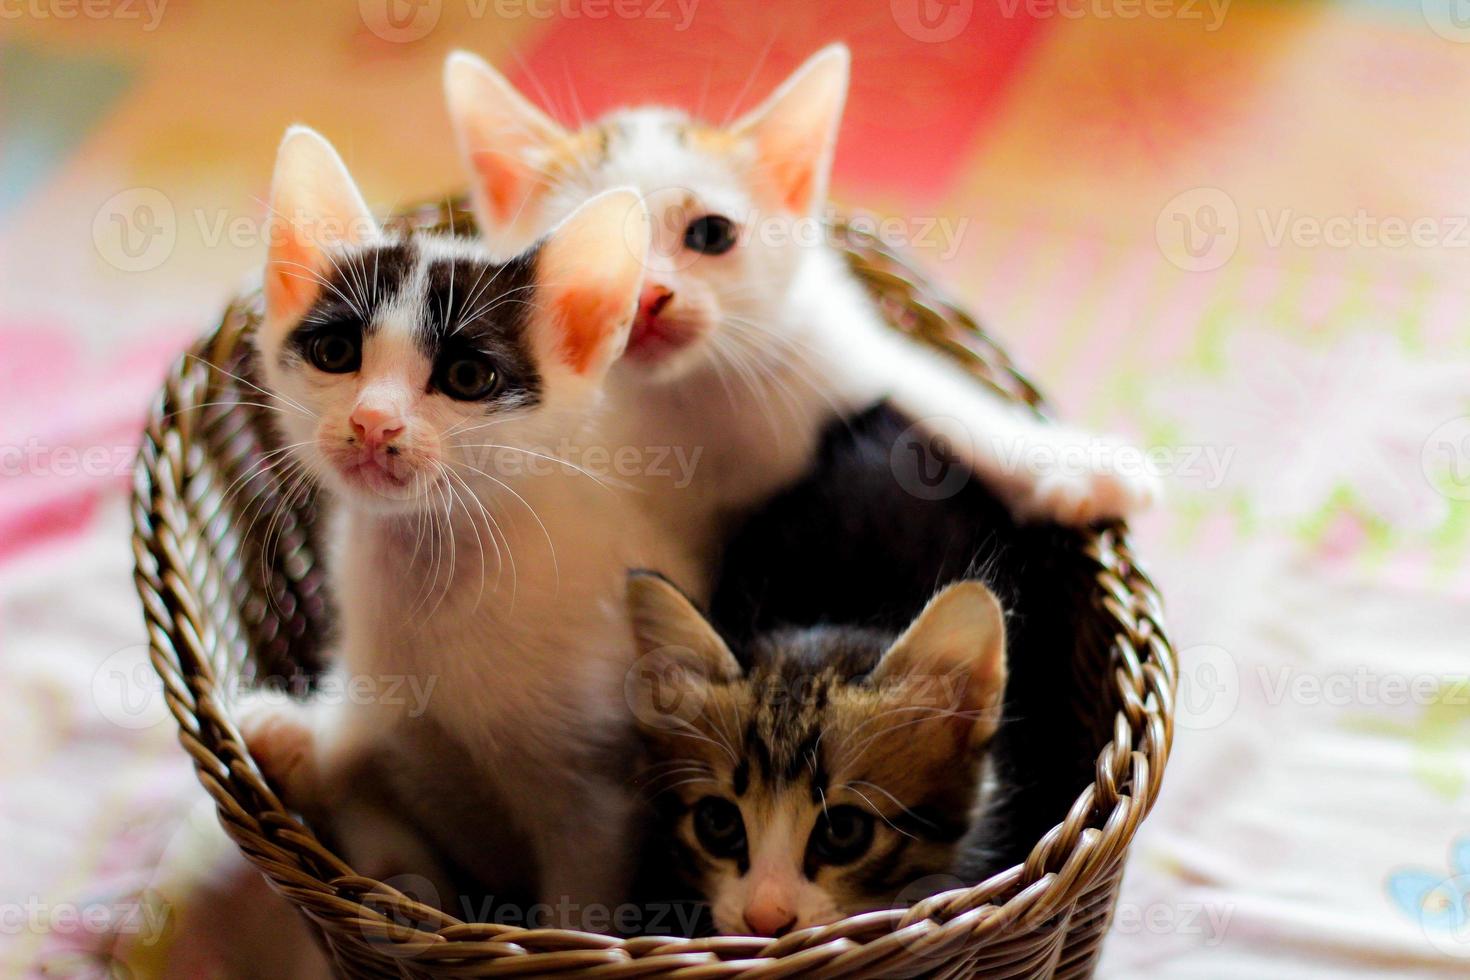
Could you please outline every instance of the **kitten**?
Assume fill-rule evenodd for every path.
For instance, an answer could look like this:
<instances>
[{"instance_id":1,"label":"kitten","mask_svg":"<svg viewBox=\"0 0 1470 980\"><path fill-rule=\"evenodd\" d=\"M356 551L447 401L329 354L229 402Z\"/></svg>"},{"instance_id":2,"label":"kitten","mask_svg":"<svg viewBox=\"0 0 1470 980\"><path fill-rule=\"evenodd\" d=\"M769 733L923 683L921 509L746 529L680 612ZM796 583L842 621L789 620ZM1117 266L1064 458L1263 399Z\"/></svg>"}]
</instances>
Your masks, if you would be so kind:
<instances>
[{"instance_id":1,"label":"kitten","mask_svg":"<svg viewBox=\"0 0 1470 980\"><path fill-rule=\"evenodd\" d=\"M1134 513L1148 504L1158 491L1152 475L1101 468L1026 472L1026 459L1106 459L1112 444L1082 432L1042 421L993 397L948 358L889 329L860 284L826 242L820 221L849 74L849 52L839 43L817 53L756 109L728 126L705 125L671 109L649 108L617 111L573 133L535 109L484 61L461 51L450 56L444 69L448 106L471 176L476 217L490 247L513 251L590 195L611 186L633 186L643 194L655 224L648 271L627 353L609 374L609 397L622 424L608 436L636 444L703 448L694 484L670 494L666 481L644 481L663 517L714 554L730 514L755 505L802 474L827 424L888 398L908 415L949 438L966 462L1019 516L1078 525Z\"/></svg>"},{"instance_id":2,"label":"kitten","mask_svg":"<svg viewBox=\"0 0 1470 980\"><path fill-rule=\"evenodd\" d=\"M634 654L619 596L627 567L667 561L695 581L699 567L645 514L634 495L563 466L528 477L498 470L502 452L541 456L537 448L597 438L602 377L623 349L638 295L649 232L646 212L633 192L617 189L592 198L521 254L492 263L477 242L425 234L402 238L380 230L334 149L310 129L293 128L281 145L271 194L272 228L256 354L289 455L288 473L317 481L334 498L329 567L339 620L336 669L347 675L351 699L245 710L242 728L252 749L289 804L306 811L351 811L335 828L350 859L369 875L418 870L434 858L500 895L515 889L561 902L561 922L574 923L580 906L620 901L624 888L629 794L622 778L630 745L622 679ZM392 695L406 677L432 693L421 706Z\"/></svg>"},{"instance_id":3,"label":"kitten","mask_svg":"<svg viewBox=\"0 0 1470 980\"><path fill-rule=\"evenodd\" d=\"M703 779L724 754L690 733L725 741L739 760L771 759L771 747L803 744L808 724L827 722L840 734L842 717L824 718L820 701L805 710L751 710L769 700L762 692L788 690L824 692L853 664L847 657L854 638L895 636L920 617L945 584L985 582L1007 611L1005 626L994 624L1006 654L997 676L1004 678L1004 720L986 747L986 788L979 810L975 806L975 754L953 754L953 769L934 768L926 752L944 750L905 722L926 716L918 709L877 716L873 701L846 703L872 710L866 732L914 767L893 766L885 755L867 759L875 767L861 775L870 810L891 815L899 803L918 811L918 799L945 800L927 819L948 839L937 843L908 827L915 836L882 876L867 875L867 892L823 883L846 880L836 872L809 877L806 865L788 865L788 891L831 914L890 906L940 888L978 882L1023 860L1042 835L1059 821L1091 776L1098 722L1078 707L1100 702L1073 675L1078 650L1101 643L1076 624L1093 621L1077 603L1086 603L1094 568L1079 554L1075 531L1046 525L1017 525L991 490L963 470L962 464L913 438L910 420L886 404L830 425L809 472L797 483L754 512L735 531L727 543L710 605L711 619L746 673L728 687L710 687L710 670L668 676L661 668L680 647L700 650L700 638L709 645L706 628L684 638L643 628L642 700L636 713L649 756L642 780L659 825L651 833L644 864L643 898L657 905L678 897L713 900L722 931L744 932L758 922L741 920L730 907L759 888L752 865L717 857L701 844L691 807L711 788L703 781L680 786L677 777ZM793 858L803 850L817 824L767 826L770 817L743 798L739 802L750 838L779 832ZM640 618L635 609L634 626L653 618L689 623L693 613L671 601L651 606L646 585L634 604L654 611ZM842 737L822 736L806 765L830 774ZM953 468L943 482L948 493L934 500L912 492L924 479ZM752 726L735 721L730 697L761 724ZM984 724L994 727L994 691L986 691ZM797 917L800 924L822 921L819 916Z\"/></svg>"},{"instance_id":4,"label":"kitten","mask_svg":"<svg viewBox=\"0 0 1470 980\"><path fill-rule=\"evenodd\" d=\"M957 582L940 591L901 634L872 626L830 625L760 632L733 652L693 604L668 581L646 572L629 578L629 601L643 667L636 714L651 758L645 781L658 815L655 853L709 901L714 927L722 933L775 937L869 910L891 907L908 885L950 871L978 800L986 748L996 729L1005 677L1004 619L996 598L978 581Z\"/></svg>"}]
</instances>

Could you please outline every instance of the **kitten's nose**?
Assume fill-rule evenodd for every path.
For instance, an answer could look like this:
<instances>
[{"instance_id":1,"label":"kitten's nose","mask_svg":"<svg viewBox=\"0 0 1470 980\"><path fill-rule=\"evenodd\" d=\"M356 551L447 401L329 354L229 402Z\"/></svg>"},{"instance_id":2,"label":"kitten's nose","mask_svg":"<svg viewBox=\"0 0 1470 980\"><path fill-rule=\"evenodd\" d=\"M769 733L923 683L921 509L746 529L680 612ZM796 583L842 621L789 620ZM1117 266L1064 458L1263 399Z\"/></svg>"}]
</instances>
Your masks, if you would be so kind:
<instances>
[{"instance_id":1,"label":"kitten's nose","mask_svg":"<svg viewBox=\"0 0 1470 980\"><path fill-rule=\"evenodd\" d=\"M796 916L788 909L781 904L756 901L744 911L745 924L752 935L779 938L791 931L797 920Z\"/></svg>"},{"instance_id":2,"label":"kitten's nose","mask_svg":"<svg viewBox=\"0 0 1470 980\"><path fill-rule=\"evenodd\" d=\"M673 298L674 292L665 286L650 283L645 285L640 295L638 311L638 320L648 322L657 317Z\"/></svg>"},{"instance_id":3,"label":"kitten's nose","mask_svg":"<svg viewBox=\"0 0 1470 980\"><path fill-rule=\"evenodd\" d=\"M367 406L358 406L352 414L350 420L354 434L364 446L371 449L390 444L405 431L400 418L394 413Z\"/></svg>"}]
</instances>

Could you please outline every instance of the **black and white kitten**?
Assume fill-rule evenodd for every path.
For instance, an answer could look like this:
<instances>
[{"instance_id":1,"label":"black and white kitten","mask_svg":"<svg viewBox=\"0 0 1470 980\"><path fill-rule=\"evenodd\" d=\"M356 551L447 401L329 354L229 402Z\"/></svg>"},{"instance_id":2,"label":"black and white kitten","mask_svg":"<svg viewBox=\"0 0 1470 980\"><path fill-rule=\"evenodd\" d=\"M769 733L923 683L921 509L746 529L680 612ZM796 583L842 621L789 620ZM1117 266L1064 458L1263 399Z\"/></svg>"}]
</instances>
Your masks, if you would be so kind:
<instances>
[{"instance_id":1,"label":"black and white kitten","mask_svg":"<svg viewBox=\"0 0 1470 980\"><path fill-rule=\"evenodd\" d=\"M1090 696L1071 680L1078 614L1070 605L1088 578L1069 529L1016 524L1004 503L956 461L914 437L910 420L884 404L827 431L810 474L749 518L727 547L711 608L712 626L668 584L634 580L630 598L643 666L639 723L647 754L641 782L657 816L646 859L645 892L657 900L691 892L709 902L717 930L772 935L921 896L915 889L978 881L1021 860L1087 782L1090 735L1070 704ZM997 727L1004 685L1004 723Z\"/></svg>"},{"instance_id":2,"label":"black and white kitten","mask_svg":"<svg viewBox=\"0 0 1470 980\"><path fill-rule=\"evenodd\" d=\"M496 263L473 241L426 234L398 237L379 228L333 147L313 131L295 127L281 145L271 195L272 231L256 353L282 435L288 476L315 479L333 497L329 571L339 622L334 668L346 675L338 702L246 704L241 725L250 747L290 804L306 812L328 812L350 860L369 874L420 872L438 861L498 895L512 887L571 907L559 921L575 923L579 906L616 904L624 894L631 795L623 777L631 742L622 680L634 656L621 596L627 567L668 561L696 581L705 573L632 493L560 464L536 472L502 467L505 457L545 457L547 447L599 442L603 375L622 352L637 300L649 235L645 209L632 191L612 191L591 199L523 253ZM407 679L430 696L421 705L393 695Z\"/></svg>"}]
</instances>

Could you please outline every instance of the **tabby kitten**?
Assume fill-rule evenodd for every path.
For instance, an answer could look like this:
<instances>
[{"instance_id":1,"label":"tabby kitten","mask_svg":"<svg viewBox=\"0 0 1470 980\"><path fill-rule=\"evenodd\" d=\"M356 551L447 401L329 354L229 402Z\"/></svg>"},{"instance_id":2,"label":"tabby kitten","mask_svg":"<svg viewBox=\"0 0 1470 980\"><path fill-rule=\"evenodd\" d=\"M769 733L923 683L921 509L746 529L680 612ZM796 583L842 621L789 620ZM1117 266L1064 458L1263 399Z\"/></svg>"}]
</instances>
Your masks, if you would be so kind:
<instances>
[{"instance_id":1,"label":"tabby kitten","mask_svg":"<svg viewBox=\"0 0 1470 980\"><path fill-rule=\"evenodd\" d=\"M780 834L786 845L786 891L830 915L915 899L940 888L977 882L1021 862L1045 832L1061 820L1089 778L1106 717L1090 718L1076 706L1102 702L1075 672L1078 650L1103 640L1078 634L1095 569L1069 528L1016 523L1003 500L952 457L941 442L916 437L910 418L885 403L829 426L804 477L748 516L726 542L709 608L717 637L683 605L640 584L643 622L685 623L683 633L645 631L636 712L649 758L640 783L658 818L648 836L641 894L648 903L704 899L716 903L720 930L741 933L771 925L789 902L757 903L753 921L739 907L757 888L751 864L717 845L723 834L738 835L733 812L718 802L707 804L700 825L695 810L706 795L734 797L736 769L749 781L766 773L833 778L833 753L856 710L866 712L874 747L862 764L889 768L859 775L866 798L854 801L878 819L827 809L803 822L748 807L749 795L735 799L747 841ZM995 729L998 686L967 690L983 708L968 746L932 736L938 713L918 704L885 716L862 666L876 662L888 640L929 620L945 583L971 594L973 636L964 646L979 665L1005 647L1004 669L972 674L1004 687L1003 714ZM807 863L807 848L819 856L845 841L863 842L870 821L876 834L864 856L835 867ZM980 634L979 580L992 591L1007 614ZM785 689L812 693L804 703L766 708ZM886 843L899 843L890 867L869 859ZM688 669L677 655L680 647L706 652ZM895 838L883 816L914 836ZM812 749L805 761L793 758L793 746ZM761 724L736 723L738 709ZM719 653L727 643L739 667ZM821 921L814 912L796 922Z\"/></svg>"},{"instance_id":2,"label":"tabby kitten","mask_svg":"<svg viewBox=\"0 0 1470 980\"><path fill-rule=\"evenodd\" d=\"M671 582L650 573L635 573L628 584L632 623L642 657L635 711L653 765L644 771L644 786L656 807L661 855L710 903L715 928L724 933L775 936L892 904L909 883L950 871L979 801L986 748L997 727L1006 674L1004 617L995 596L977 580L954 583L937 594L901 634L865 626L824 626L763 632L735 651Z\"/></svg>"}]
</instances>

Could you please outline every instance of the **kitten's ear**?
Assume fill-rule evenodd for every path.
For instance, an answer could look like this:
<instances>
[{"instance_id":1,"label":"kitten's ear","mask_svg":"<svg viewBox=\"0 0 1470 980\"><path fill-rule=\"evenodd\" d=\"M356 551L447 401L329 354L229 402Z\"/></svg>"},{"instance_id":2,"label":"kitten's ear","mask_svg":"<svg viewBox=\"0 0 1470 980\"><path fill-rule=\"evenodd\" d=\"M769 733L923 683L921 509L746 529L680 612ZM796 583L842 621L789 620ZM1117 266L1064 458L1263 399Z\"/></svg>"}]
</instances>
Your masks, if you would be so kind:
<instances>
[{"instance_id":1,"label":"kitten's ear","mask_svg":"<svg viewBox=\"0 0 1470 980\"><path fill-rule=\"evenodd\" d=\"M754 139L759 176L769 202L798 215L807 215L824 202L839 125L846 98L850 72L850 54L845 44L832 44L812 56L760 106L734 124L734 133Z\"/></svg>"},{"instance_id":2,"label":"kitten's ear","mask_svg":"<svg viewBox=\"0 0 1470 980\"><path fill-rule=\"evenodd\" d=\"M320 276L331 267L330 250L344 245L359 244L379 238L379 228L339 155L327 140L309 127L295 126L289 128L279 148L270 194L269 243L264 282L267 321L274 324L294 323L310 308L321 287Z\"/></svg>"},{"instance_id":3,"label":"kitten's ear","mask_svg":"<svg viewBox=\"0 0 1470 980\"><path fill-rule=\"evenodd\" d=\"M742 674L739 664L723 640L704 616L686 596L669 581L656 573L636 571L628 575L627 600L637 652L640 657L658 654L709 679L725 681L737 678Z\"/></svg>"},{"instance_id":4,"label":"kitten's ear","mask_svg":"<svg viewBox=\"0 0 1470 980\"><path fill-rule=\"evenodd\" d=\"M651 223L639 193L630 189L614 189L591 198L556 227L535 248L536 309L532 319L542 368L557 370L588 381L597 381L623 351L635 311L650 243Z\"/></svg>"},{"instance_id":5,"label":"kitten's ear","mask_svg":"<svg viewBox=\"0 0 1470 980\"><path fill-rule=\"evenodd\" d=\"M477 55L455 50L445 62L444 83L447 104L463 160L470 169L476 217L486 233L499 232L514 224L533 197L546 189L545 172L550 163L545 149L568 136L565 130L526 100L503 76Z\"/></svg>"},{"instance_id":6,"label":"kitten's ear","mask_svg":"<svg viewBox=\"0 0 1470 980\"><path fill-rule=\"evenodd\" d=\"M942 710L960 712L952 717L966 729L971 745L981 745L994 734L1006 679L1004 614L994 595L980 582L966 581L953 584L936 595L881 659L872 676L875 683L902 685L906 695Z\"/></svg>"}]
</instances>

